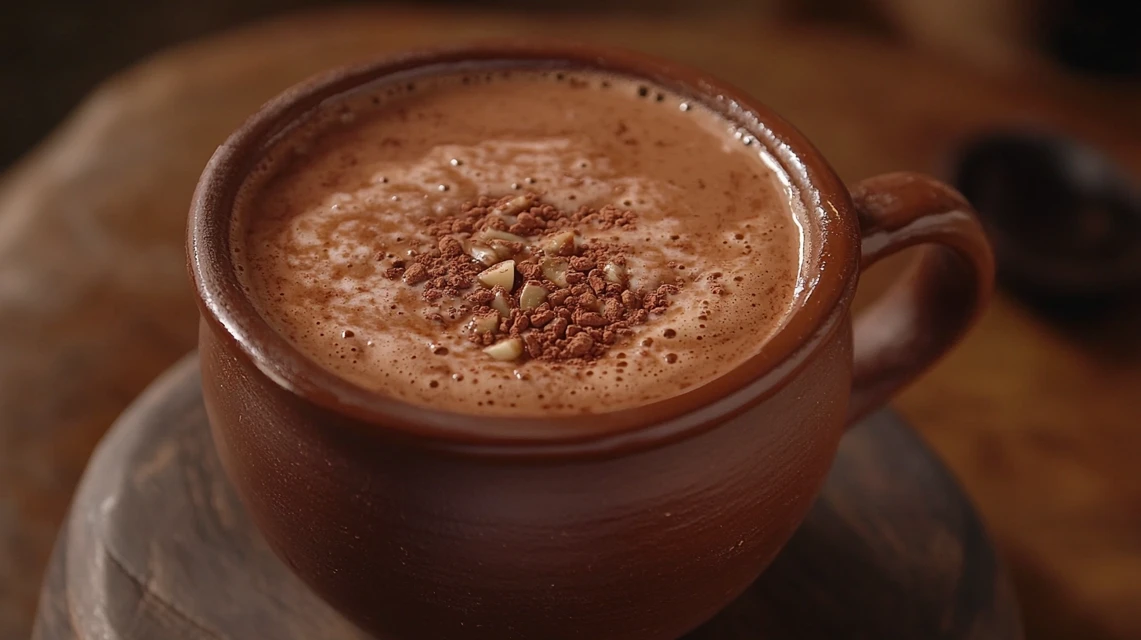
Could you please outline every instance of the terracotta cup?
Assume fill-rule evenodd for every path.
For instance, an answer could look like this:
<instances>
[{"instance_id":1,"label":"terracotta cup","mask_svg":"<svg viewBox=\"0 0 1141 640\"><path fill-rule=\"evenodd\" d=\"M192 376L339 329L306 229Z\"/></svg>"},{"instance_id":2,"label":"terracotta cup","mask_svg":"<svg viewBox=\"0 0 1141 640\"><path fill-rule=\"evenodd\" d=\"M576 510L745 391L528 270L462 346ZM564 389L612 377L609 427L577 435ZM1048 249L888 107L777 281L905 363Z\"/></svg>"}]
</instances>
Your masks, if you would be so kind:
<instances>
[{"instance_id":1,"label":"terracotta cup","mask_svg":"<svg viewBox=\"0 0 1141 640\"><path fill-rule=\"evenodd\" d=\"M287 91L254 114L214 155L200 181L189 218L189 261L201 308L200 350L205 399L216 444L229 477L269 544L290 567L326 600L381 639L674 639L711 617L744 590L766 567L800 524L820 488L847 424L878 405L947 350L977 317L992 287L992 256L973 211L956 191L920 174L896 173L864 180L850 192L808 140L757 100L700 72L633 54L583 47L499 45L405 55L327 74ZM714 108L755 135L783 164L810 211L805 286L783 328L737 369L673 398L635 409L577 417L506 419L450 413L394 401L338 378L306 358L261 318L236 279L229 234L235 192L272 138L324 100L371 82L439 73L461 63L469 67L597 69L641 78ZM849 309L860 271L882 257L917 244L929 244L900 283L853 323Z\"/></svg>"}]
</instances>

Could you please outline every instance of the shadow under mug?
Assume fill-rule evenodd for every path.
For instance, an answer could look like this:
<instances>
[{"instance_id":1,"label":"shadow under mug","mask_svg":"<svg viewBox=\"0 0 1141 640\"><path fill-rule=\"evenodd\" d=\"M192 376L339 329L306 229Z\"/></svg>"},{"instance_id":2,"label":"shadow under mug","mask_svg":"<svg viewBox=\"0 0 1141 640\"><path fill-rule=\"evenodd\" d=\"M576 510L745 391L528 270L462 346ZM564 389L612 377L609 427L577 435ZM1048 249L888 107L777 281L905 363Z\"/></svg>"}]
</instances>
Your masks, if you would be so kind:
<instances>
[{"instance_id":1,"label":"shadow under mug","mask_svg":"<svg viewBox=\"0 0 1141 640\"><path fill-rule=\"evenodd\" d=\"M925 176L901 172L864 180L849 192L819 153L801 134L756 100L700 72L635 54L588 47L509 44L410 54L329 73L289 90L263 107L219 148L202 175L190 213L188 253L201 311L200 346L205 402L224 469L270 546L315 591L365 629L385 639L674 639L708 619L741 593L772 560L805 516L820 488L847 425L879 404L945 352L977 317L992 289L993 258L973 211L957 192ZM398 402L340 380L299 353L259 315L237 280L229 242L235 193L273 138L326 100L368 84L452 71L459 64L471 69L545 68L595 70L640 78L710 107L755 136L783 165L808 210L805 288L780 331L737 369L675 397L631 410L545 419L466 416ZM853 322L849 310L860 270L884 256L916 244L930 244L894 288Z\"/></svg>"}]
</instances>

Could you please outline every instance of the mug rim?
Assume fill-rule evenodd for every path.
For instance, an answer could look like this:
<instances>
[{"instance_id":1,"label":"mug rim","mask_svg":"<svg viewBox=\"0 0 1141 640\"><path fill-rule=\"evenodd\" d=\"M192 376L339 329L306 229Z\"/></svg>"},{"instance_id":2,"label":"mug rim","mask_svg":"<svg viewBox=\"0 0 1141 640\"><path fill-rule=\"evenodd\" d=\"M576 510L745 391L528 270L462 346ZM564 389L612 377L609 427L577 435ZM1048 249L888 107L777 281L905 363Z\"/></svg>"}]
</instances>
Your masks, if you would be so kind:
<instances>
[{"instance_id":1,"label":"mug rim","mask_svg":"<svg viewBox=\"0 0 1141 640\"><path fill-rule=\"evenodd\" d=\"M839 328L853 294L859 261L859 230L848 190L818 150L800 132L763 103L702 71L637 52L590 45L503 41L409 52L328 71L295 85L264 104L218 147L202 173L192 200L187 233L188 264L202 317L234 344L274 384L315 405L367 425L371 433L408 438L443 449L510 455L577 454L640 449L694 435L745 411L782 387ZM297 349L262 316L238 280L230 247L234 199L256 162L281 133L329 100L399 74L432 74L464 66L491 67L498 64L518 68L544 68L609 72L640 79L706 105L719 115L748 129L772 154L794 182L812 219L814 263L800 266L810 272L782 325L753 355L724 374L677 395L643 405L609 412L544 417L508 417L451 412L405 402L364 388L334 374Z\"/></svg>"}]
</instances>

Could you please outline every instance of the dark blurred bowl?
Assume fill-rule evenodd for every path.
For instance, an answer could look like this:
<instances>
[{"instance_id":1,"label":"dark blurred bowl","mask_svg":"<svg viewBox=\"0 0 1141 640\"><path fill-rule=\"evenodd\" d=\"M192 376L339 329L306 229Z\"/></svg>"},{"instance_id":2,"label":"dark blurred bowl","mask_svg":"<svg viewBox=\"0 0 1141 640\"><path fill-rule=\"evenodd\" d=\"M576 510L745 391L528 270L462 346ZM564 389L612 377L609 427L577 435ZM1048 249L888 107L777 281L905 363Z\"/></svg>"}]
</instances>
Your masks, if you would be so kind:
<instances>
[{"instance_id":1,"label":"dark blurred bowl","mask_svg":"<svg viewBox=\"0 0 1141 640\"><path fill-rule=\"evenodd\" d=\"M995 250L1000 280L1006 287L1042 300L1083 302L1106 301L1141 291L1141 191L1122 169L1096 151L1067 138L1040 132L1003 131L982 135L962 147L952 166L951 180L980 213Z\"/></svg>"}]
</instances>

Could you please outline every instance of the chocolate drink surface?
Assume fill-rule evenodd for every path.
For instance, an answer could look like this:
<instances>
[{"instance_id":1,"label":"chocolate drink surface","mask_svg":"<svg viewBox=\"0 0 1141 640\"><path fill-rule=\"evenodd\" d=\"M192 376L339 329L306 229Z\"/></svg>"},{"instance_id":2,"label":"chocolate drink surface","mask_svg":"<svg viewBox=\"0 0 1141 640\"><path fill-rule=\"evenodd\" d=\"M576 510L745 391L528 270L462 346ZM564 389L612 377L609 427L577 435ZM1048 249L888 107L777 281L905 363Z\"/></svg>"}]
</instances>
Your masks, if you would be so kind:
<instances>
[{"instance_id":1,"label":"chocolate drink surface","mask_svg":"<svg viewBox=\"0 0 1141 640\"><path fill-rule=\"evenodd\" d=\"M510 416L541 416L607 412L655 402L719 377L757 352L792 310L802 282L803 206L779 164L739 126L699 104L640 81L593 72L506 70L454 71L386 82L327 103L277 140L240 191L230 242L243 284L268 322L307 356L349 382L402 401L459 413Z\"/></svg>"}]
</instances>

